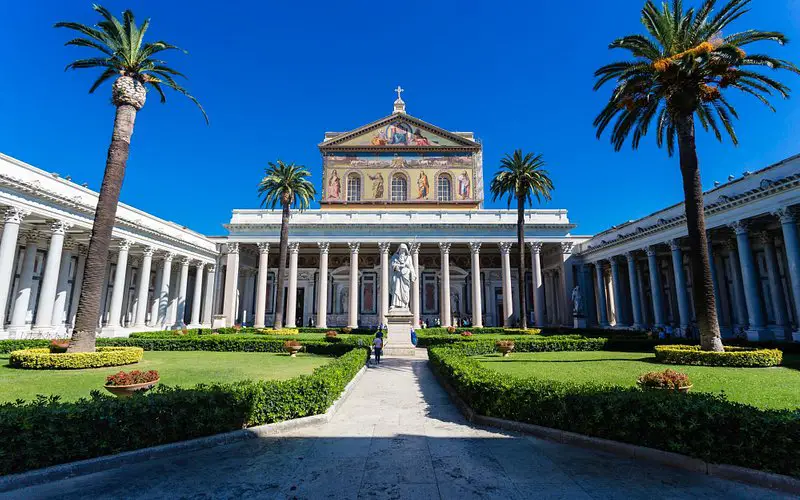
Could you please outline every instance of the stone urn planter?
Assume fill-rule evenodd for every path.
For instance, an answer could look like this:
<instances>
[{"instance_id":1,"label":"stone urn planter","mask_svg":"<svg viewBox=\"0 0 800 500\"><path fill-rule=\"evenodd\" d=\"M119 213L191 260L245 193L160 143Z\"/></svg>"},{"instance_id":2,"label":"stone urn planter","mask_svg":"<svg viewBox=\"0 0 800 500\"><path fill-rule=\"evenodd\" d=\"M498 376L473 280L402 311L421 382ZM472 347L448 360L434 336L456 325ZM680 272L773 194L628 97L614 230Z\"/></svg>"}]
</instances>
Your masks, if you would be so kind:
<instances>
[{"instance_id":1,"label":"stone urn planter","mask_svg":"<svg viewBox=\"0 0 800 500\"><path fill-rule=\"evenodd\" d=\"M153 381L135 384L114 386L110 385L104 385L104 388L116 396L122 398L127 398L138 392L144 392L149 390L159 383L160 379L157 379Z\"/></svg>"},{"instance_id":2,"label":"stone urn planter","mask_svg":"<svg viewBox=\"0 0 800 500\"><path fill-rule=\"evenodd\" d=\"M284 343L284 350L289 353L290 357L296 357L297 353L302 349L302 345L296 341L288 341Z\"/></svg>"},{"instance_id":3,"label":"stone urn planter","mask_svg":"<svg viewBox=\"0 0 800 500\"><path fill-rule=\"evenodd\" d=\"M693 386L693 385L686 374L668 369L662 372L651 372L644 374L637 379L637 385L643 390L657 390L674 392L687 393Z\"/></svg>"},{"instance_id":4,"label":"stone urn planter","mask_svg":"<svg viewBox=\"0 0 800 500\"><path fill-rule=\"evenodd\" d=\"M496 346L497 350L501 353L503 357L507 357L514 349L515 345L513 341L497 341Z\"/></svg>"}]
</instances>

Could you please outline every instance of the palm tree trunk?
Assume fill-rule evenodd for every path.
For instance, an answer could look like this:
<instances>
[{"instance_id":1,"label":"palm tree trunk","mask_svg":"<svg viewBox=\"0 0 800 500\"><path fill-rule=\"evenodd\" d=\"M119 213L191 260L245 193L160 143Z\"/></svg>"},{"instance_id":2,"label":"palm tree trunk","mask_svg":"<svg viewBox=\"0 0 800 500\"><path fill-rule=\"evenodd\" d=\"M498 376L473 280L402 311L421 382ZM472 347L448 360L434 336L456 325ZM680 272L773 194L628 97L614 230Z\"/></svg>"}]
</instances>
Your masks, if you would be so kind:
<instances>
[{"instance_id":1,"label":"palm tree trunk","mask_svg":"<svg viewBox=\"0 0 800 500\"><path fill-rule=\"evenodd\" d=\"M283 203L281 231L280 236L279 263L278 264L276 305L273 328L277 330L283 327L283 323L284 297L285 293L284 288L284 280L286 261L288 250L288 237L290 213L290 207L289 203Z\"/></svg>"},{"instance_id":2,"label":"palm tree trunk","mask_svg":"<svg viewBox=\"0 0 800 500\"><path fill-rule=\"evenodd\" d=\"M130 143L137 111L135 107L129 104L123 104L117 107L111 143L108 152L104 176L99 194L88 250L82 286L77 309L75 324L67 352L91 352L95 350L95 340L100 314L101 295L108 261L108 255L112 232L115 223L116 211L125 172L126 165L129 155Z\"/></svg>"},{"instance_id":3,"label":"palm tree trunk","mask_svg":"<svg viewBox=\"0 0 800 500\"><path fill-rule=\"evenodd\" d=\"M519 326L523 329L527 329L527 306L526 301L527 295L525 275L525 249L524 218L525 198L521 196L517 196L518 206L518 219L517 223L518 243L518 281L519 295L518 297L520 317Z\"/></svg>"},{"instance_id":4,"label":"palm tree trunk","mask_svg":"<svg viewBox=\"0 0 800 500\"><path fill-rule=\"evenodd\" d=\"M694 114L676 118L681 169L685 201L685 212L689 243L692 274L692 293L696 317L701 339L701 349L711 351L723 351L713 287L704 218L704 201L695 143Z\"/></svg>"}]
</instances>

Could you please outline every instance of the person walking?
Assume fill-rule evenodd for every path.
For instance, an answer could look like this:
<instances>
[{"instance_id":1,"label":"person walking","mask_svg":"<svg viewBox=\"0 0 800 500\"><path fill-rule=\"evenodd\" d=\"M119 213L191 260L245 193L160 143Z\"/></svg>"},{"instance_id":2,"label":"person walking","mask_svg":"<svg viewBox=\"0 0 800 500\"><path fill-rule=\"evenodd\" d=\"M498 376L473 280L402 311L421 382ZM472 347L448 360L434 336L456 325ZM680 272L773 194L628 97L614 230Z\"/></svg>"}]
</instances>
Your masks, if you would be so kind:
<instances>
[{"instance_id":1,"label":"person walking","mask_svg":"<svg viewBox=\"0 0 800 500\"><path fill-rule=\"evenodd\" d=\"M383 335L381 331L376 336L373 341L373 347L376 364L380 364L380 360L382 352L383 346Z\"/></svg>"}]
</instances>

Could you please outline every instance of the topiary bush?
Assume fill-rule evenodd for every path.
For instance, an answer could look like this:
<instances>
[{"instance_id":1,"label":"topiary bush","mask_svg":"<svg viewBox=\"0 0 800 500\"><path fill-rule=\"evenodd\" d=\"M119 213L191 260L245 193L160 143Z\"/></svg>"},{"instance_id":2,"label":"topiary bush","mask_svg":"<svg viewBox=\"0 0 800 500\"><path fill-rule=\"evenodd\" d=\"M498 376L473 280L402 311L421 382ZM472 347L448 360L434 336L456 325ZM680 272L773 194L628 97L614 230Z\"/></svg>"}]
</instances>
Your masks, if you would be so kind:
<instances>
[{"instance_id":1,"label":"topiary bush","mask_svg":"<svg viewBox=\"0 0 800 500\"><path fill-rule=\"evenodd\" d=\"M724 396L705 393L676 394L670 391L642 391L637 388L563 382L506 376L490 369L466 355L467 346L435 347L429 349L429 359L434 372L448 383L469 406L479 414L538 425L688 455L710 462L736 465L800 477L800 413L796 410L763 410L747 405L728 401Z\"/></svg>"},{"instance_id":2,"label":"topiary bush","mask_svg":"<svg viewBox=\"0 0 800 500\"><path fill-rule=\"evenodd\" d=\"M347 384L367 362L367 349L352 349L342 356L314 370L312 374L285 380L247 381L225 384L198 385L193 388L179 388L160 385L146 394L137 394L123 400L93 390L91 397L72 402L61 402L57 396L40 396L34 401L0 404L0 475L174 442L280 421L324 413L340 395Z\"/></svg>"},{"instance_id":3,"label":"topiary bush","mask_svg":"<svg viewBox=\"0 0 800 500\"><path fill-rule=\"evenodd\" d=\"M704 351L697 345L660 345L655 347L655 357L658 362L669 364L733 367L766 367L779 366L782 362L782 351L775 349L761 349L746 347L725 346L725 352Z\"/></svg>"},{"instance_id":4,"label":"topiary bush","mask_svg":"<svg viewBox=\"0 0 800 500\"><path fill-rule=\"evenodd\" d=\"M39 348L18 350L11 353L9 359L9 365L14 368L33 369L81 369L125 365L140 362L143 356L143 349L139 347L98 347L95 352L66 353L51 353L49 348Z\"/></svg>"}]
</instances>

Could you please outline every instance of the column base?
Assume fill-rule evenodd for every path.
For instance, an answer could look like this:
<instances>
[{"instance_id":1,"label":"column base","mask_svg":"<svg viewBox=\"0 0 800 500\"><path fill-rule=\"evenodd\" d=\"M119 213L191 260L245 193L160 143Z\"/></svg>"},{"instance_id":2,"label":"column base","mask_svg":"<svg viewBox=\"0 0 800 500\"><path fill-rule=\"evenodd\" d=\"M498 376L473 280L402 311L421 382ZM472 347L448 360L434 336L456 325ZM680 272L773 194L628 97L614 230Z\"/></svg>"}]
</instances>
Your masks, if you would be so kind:
<instances>
[{"instance_id":1,"label":"column base","mask_svg":"<svg viewBox=\"0 0 800 500\"><path fill-rule=\"evenodd\" d=\"M24 325L20 326L7 326L6 330L9 339L17 339L28 338L27 335L31 333L31 327L28 325Z\"/></svg>"},{"instance_id":2,"label":"column base","mask_svg":"<svg viewBox=\"0 0 800 500\"><path fill-rule=\"evenodd\" d=\"M800 342L800 330L799 330L792 332L792 337L794 342ZM2 334L0 331L0 335Z\"/></svg>"},{"instance_id":3,"label":"column base","mask_svg":"<svg viewBox=\"0 0 800 500\"><path fill-rule=\"evenodd\" d=\"M131 334L131 329L126 328L119 326L107 326L103 327L97 335L99 337L127 337Z\"/></svg>"},{"instance_id":4,"label":"column base","mask_svg":"<svg viewBox=\"0 0 800 500\"><path fill-rule=\"evenodd\" d=\"M32 338L56 338L58 333L57 327L51 326L34 326L29 333Z\"/></svg>"},{"instance_id":5,"label":"column base","mask_svg":"<svg viewBox=\"0 0 800 500\"><path fill-rule=\"evenodd\" d=\"M227 326L227 319L225 315L221 314L215 314L217 315L213 315L211 328L215 329L220 328L223 328Z\"/></svg>"},{"instance_id":6,"label":"column base","mask_svg":"<svg viewBox=\"0 0 800 500\"><path fill-rule=\"evenodd\" d=\"M765 341L774 340L774 336L772 332L769 328L765 327L751 327L746 330L747 340L750 341Z\"/></svg>"},{"instance_id":7,"label":"column base","mask_svg":"<svg viewBox=\"0 0 800 500\"><path fill-rule=\"evenodd\" d=\"M573 320L573 328L587 328L588 324L587 318L583 317L574 317Z\"/></svg>"}]
</instances>

